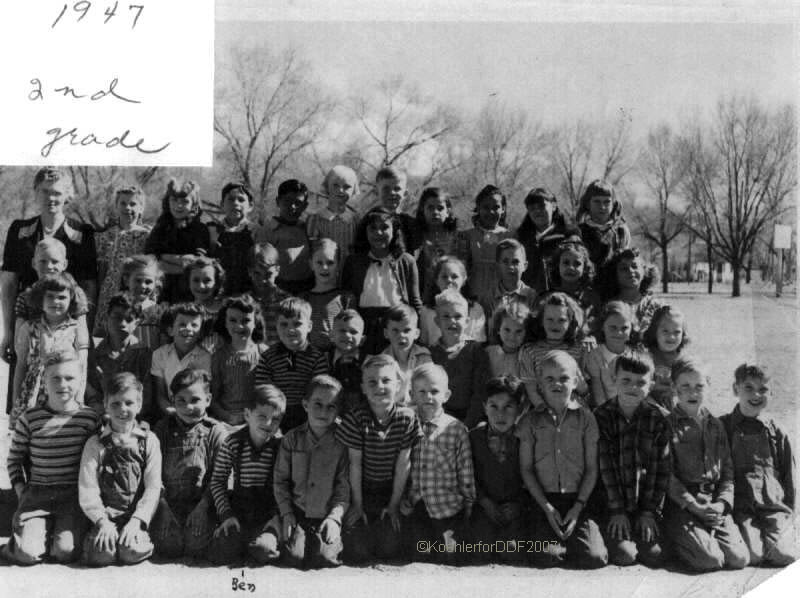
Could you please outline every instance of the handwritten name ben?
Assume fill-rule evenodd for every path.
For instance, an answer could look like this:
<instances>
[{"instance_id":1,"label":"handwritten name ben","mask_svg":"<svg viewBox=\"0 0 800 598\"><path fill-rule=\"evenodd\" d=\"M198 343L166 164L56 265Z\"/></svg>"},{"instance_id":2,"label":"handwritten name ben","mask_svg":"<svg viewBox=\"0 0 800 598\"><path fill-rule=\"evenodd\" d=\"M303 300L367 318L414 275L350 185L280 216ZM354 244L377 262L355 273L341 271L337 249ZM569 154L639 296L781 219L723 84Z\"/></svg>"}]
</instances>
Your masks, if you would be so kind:
<instances>
[{"instance_id":1,"label":"handwritten name ben","mask_svg":"<svg viewBox=\"0 0 800 598\"><path fill-rule=\"evenodd\" d=\"M100 145L110 149L118 146L147 154L156 154L166 149L172 142L168 142L160 146L146 146L144 137L135 142L128 138L132 135L130 129L126 129L122 134L111 136L104 136L91 132L84 132L75 127L69 128L55 127L46 131L47 141L40 149L41 157L48 157L58 144L68 144L74 146L83 146ZM97 102L106 98L132 104L142 104L141 100L130 97L117 90L119 83L118 78L113 78L106 87L98 90L93 93L67 85L52 89L53 94L72 100L84 100L90 102ZM29 81L33 87L27 96L30 101L45 101L45 92L41 79L34 78Z\"/></svg>"}]
</instances>

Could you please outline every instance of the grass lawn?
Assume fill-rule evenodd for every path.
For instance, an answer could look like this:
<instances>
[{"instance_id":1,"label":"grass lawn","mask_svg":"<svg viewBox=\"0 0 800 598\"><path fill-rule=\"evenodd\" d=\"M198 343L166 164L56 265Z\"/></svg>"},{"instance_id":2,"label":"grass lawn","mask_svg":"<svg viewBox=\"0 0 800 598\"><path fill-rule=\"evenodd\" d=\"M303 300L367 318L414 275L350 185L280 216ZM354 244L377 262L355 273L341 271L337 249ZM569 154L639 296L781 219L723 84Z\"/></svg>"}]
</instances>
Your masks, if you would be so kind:
<instances>
[{"instance_id":1,"label":"grass lawn","mask_svg":"<svg viewBox=\"0 0 800 598\"><path fill-rule=\"evenodd\" d=\"M65 595L84 596L217 596L243 593L288 598L322 595L339 596L472 596L476 595L585 597L602 598L673 596L739 596L772 576L777 571L749 568L742 571L692 575L668 569L656 571L637 566L624 569L610 566L598 571L546 570L494 566L454 568L417 564L400 566L378 565L362 568L343 567L335 570L304 572L280 568L245 569L242 580L242 569L174 564L144 563L136 567L95 570L53 565L28 569L12 566L0 566L0 595L33 596ZM702 357L711 367L713 396L707 407L717 416L730 410L735 403L731 390L733 369L744 360L768 365L772 372L773 398L768 410L792 435L797 449L797 390L798 342L797 297L792 294L776 299L772 287L745 286L741 298L731 299L728 286L717 285L715 294L707 295L703 284L674 283L666 299L686 312L692 344L688 351ZM769 595L798 595L788 583ZM233 578L255 586L233 591ZM794 565L793 584L800 582L800 565ZM4 471L0 471L0 487L9 487ZM5 455L7 438L3 433L0 456ZM0 389L6 386L0 378Z\"/></svg>"}]
</instances>

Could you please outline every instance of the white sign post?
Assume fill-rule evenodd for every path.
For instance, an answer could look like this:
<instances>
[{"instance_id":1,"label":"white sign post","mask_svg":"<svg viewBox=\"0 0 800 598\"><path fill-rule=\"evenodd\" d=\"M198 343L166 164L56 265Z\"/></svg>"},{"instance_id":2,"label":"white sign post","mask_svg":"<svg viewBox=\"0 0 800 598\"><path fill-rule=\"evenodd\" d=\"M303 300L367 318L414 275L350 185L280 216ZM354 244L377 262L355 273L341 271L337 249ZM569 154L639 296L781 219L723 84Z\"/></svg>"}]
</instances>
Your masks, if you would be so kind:
<instances>
[{"instance_id":1,"label":"white sign post","mask_svg":"<svg viewBox=\"0 0 800 598\"><path fill-rule=\"evenodd\" d=\"M774 232L773 246L778 252L778 261L776 275L776 297L780 297L782 292L783 278L783 250L791 247L791 227L787 225L775 225Z\"/></svg>"}]
</instances>

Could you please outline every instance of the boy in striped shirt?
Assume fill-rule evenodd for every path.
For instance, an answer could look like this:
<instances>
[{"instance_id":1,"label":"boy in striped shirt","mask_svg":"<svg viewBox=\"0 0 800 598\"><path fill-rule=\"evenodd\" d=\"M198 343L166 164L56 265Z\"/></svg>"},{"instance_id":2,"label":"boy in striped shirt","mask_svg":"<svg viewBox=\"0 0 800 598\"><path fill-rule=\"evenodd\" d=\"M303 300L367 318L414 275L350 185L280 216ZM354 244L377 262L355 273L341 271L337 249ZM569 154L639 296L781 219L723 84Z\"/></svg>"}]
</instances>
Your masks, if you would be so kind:
<instances>
[{"instance_id":1,"label":"boy in striped shirt","mask_svg":"<svg viewBox=\"0 0 800 598\"><path fill-rule=\"evenodd\" d=\"M402 548L399 506L409 475L411 450L421 433L416 415L412 409L397 405L401 387L401 370L395 359L387 354L368 356L362 367L362 389L367 398L367 404L358 406L344 417L337 431L337 438L349 449L351 498L350 507L344 519L344 558L346 562L362 562L374 557L389 559L398 557Z\"/></svg>"},{"instance_id":2,"label":"boy in striped shirt","mask_svg":"<svg viewBox=\"0 0 800 598\"><path fill-rule=\"evenodd\" d=\"M280 342L264 352L255 370L255 384L272 384L279 388L286 397L286 412L280 428L285 432L305 422L307 417L301 402L305 397L307 385L314 376L328 373L328 365L326 355L309 343L309 335L311 328L311 307L309 303L296 297L290 297L280 302L277 315L277 330Z\"/></svg>"},{"instance_id":3,"label":"boy in striped shirt","mask_svg":"<svg viewBox=\"0 0 800 598\"><path fill-rule=\"evenodd\" d=\"M279 525L273 491L273 475L280 439L279 426L286 407L286 397L276 386L260 385L255 387L244 410L245 425L227 437L217 454L210 482L210 491L220 524L215 531L209 549L209 560L216 564L233 564L248 554L259 564L266 564L278 558ZM228 491L230 473L233 472L233 490Z\"/></svg>"},{"instance_id":4,"label":"boy in striped shirt","mask_svg":"<svg viewBox=\"0 0 800 598\"><path fill-rule=\"evenodd\" d=\"M7 461L7 468L10 480L19 500L19 505L12 519L13 534L9 543L2 548L2 556L17 564L28 565L40 563L47 555L61 563L73 562L78 558L86 523L78 498L78 481L81 457L85 441L98 431L100 424L98 416L92 409L81 405L78 396L83 380L83 368L76 352L70 350L48 356L45 360L44 380L46 387L47 402L43 405L30 408L17 420Z\"/></svg>"}]
</instances>

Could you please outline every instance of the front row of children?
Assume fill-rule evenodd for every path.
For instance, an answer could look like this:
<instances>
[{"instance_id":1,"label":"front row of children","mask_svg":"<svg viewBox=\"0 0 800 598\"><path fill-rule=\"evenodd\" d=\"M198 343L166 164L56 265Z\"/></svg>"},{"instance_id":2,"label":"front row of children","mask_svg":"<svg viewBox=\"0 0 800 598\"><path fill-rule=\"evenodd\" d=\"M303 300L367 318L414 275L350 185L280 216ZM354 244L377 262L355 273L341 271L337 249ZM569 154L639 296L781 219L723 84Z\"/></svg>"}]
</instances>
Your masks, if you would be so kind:
<instances>
[{"instance_id":1,"label":"front row of children","mask_svg":"<svg viewBox=\"0 0 800 598\"><path fill-rule=\"evenodd\" d=\"M542 402L531 407L525 398L525 385L511 375L488 380L483 407L487 421L471 430L443 409L451 394L445 369L431 362L416 366L410 378L411 407L399 404L403 376L396 360L387 353L368 357L362 367L364 400L339 419L343 400L342 385L329 375L314 376L301 402L308 419L281 437L280 425L287 408L286 396L272 384L257 385L244 410L245 425L226 436L226 427L206 415L211 399L209 373L191 367L176 374L170 386L173 411L149 432L136 423L142 404L142 385L130 372L111 378L105 397L107 424L102 426L96 413L78 402L83 367L75 351L51 355L45 365L46 404L28 409L19 419L8 458L9 477L19 498L11 539L2 556L18 564L81 559L86 565L133 564L156 554L163 558L204 557L217 564L283 562L306 569L397 557L455 564L495 561L544 565L565 563L584 568L641 563L657 567L669 549L685 566L700 571L760 564L783 566L795 559L793 458L787 437L763 413L769 394L767 374L758 366L742 365L735 371L736 408L718 420L702 405L710 392L707 372L692 358L678 358L670 371L678 402L671 414L648 397L655 369L649 355L630 349L615 360L613 374L616 396L592 412L572 395L579 380L577 363L567 352L555 350L538 360L537 373Z\"/></svg>"}]
</instances>

